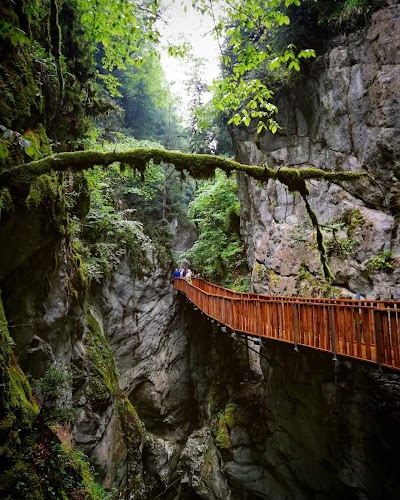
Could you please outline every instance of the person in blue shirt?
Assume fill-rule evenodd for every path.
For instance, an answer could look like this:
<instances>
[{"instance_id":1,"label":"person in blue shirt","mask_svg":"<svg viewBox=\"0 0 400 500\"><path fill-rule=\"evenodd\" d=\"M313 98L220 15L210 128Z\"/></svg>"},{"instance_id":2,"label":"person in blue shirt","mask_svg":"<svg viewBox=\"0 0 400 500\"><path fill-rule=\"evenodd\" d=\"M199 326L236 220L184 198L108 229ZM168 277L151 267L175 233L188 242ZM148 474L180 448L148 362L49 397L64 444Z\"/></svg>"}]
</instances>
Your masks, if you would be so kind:
<instances>
[{"instance_id":1,"label":"person in blue shirt","mask_svg":"<svg viewBox=\"0 0 400 500\"><path fill-rule=\"evenodd\" d=\"M179 269L176 268L174 272L174 278L180 278L180 273Z\"/></svg>"}]
</instances>

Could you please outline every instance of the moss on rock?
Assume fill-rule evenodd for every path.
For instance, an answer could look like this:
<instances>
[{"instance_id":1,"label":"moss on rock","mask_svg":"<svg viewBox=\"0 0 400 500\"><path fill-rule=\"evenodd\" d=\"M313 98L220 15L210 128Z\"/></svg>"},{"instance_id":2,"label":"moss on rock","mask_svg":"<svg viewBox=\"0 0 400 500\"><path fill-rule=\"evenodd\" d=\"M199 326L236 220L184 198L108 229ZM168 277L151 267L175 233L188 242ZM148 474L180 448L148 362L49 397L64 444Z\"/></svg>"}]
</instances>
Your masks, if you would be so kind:
<instances>
[{"instance_id":1,"label":"moss on rock","mask_svg":"<svg viewBox=\"0 0 400 500\"><path fill-rule=\"evenodd\" d=\"M107 406L118 389L118 384L111 349L97 321L91 313L87 312L86 318L87 332L84 338L84 343L86 350L86 358L88 362L89 375L89 379L86 391L89 400L94 408Z\"/></svg>"},{"instance_id":2,"label":"moss on rock","mask_svg":"<svg viewBox=\"0 0 400 500\"><path fill-rule=\"evenodd\" d=\"M231 448L231 443L229 430L233 428L235 421L235 413L238 407L235 403L229 402L226 406L223 412L219 413L218 428L216 435L216 443L219 448L223 449L227 449Z\"/></svg>"},{"instance_id":3,"label":"moss on rock","mask_svg":"<svg viewBox=\"0 0 400 500\"><path fill-rule=\"evenodd\" d=\"M8 188L2 188L4 189L0 189L0 220L2 217L2 215L9 213L14 209L14 205L10 192Z\"/></svg>"},{"instance_id":4,"label":"moss on rock","mask_svg":"<svg viewBox=\"0 0 400 500\"><path fill-rule=\"evenodd\" d=\"M35 401L32 396L31 388L25 376L17 363L11 348L12 344L12 340L8 331L7 322L0 296L0 381L2 384L0 395L0 455L3 460L11 460L17 456L20 451L21 441L21 437L30 432L38 414L38 408Z\"/></svg>"}]
</instances>

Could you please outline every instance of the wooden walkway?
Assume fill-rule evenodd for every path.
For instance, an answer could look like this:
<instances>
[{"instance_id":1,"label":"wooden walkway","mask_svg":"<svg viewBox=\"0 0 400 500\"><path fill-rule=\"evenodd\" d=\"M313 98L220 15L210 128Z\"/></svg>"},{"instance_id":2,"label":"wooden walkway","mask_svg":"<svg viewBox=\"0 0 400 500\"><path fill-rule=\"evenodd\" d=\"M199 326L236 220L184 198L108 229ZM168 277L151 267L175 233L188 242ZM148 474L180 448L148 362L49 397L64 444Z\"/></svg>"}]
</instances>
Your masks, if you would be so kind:
<instances>
[{"instance_id":1,"label":"wooden walkway","mask_svg":"<svg viewBox=\"0 0 400 500\"><path fill-rule=\"evenodd\" d=\"M183 279L174 279L174 285L177 290L183 292L190 301L211 318L237 332L293 343L296 348L301 345L333 353L334 359L340 355L370 362L400 371L400 301L382 301L269 296L259 294L239 293L223 288L198 278L193 278L190 283Z\"/></svg>"}]
</instances>

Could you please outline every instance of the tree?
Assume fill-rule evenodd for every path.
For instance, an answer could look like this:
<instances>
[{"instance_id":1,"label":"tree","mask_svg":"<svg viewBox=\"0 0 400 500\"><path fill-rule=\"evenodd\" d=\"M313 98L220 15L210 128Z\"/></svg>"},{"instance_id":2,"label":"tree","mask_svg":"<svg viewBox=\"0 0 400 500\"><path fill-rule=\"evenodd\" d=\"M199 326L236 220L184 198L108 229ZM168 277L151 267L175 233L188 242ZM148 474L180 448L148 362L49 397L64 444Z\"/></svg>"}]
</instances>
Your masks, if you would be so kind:
<instances>
[{"instance_id":1,"label":"tree","mask_svg":"<svg viewBox=\"0 0 400 500\"><path fill-rule=\"evenodd\" d=\"M240 208L237 191L237 183L234 174L227 175L222 170L216 170L215 179L208 181L201 181L200 185L195 194L194 200L190 203L188 214L195 223L199 231L199 238L190 250L184 253L184 257L190 260L196 271L201 273L214 281L223 281L227 278L229 273L235 274L246 269L246 260L244 250L239 231L239 222Z\"/></svg>"},{"instance_id":2,"label":"tree","mask_svg":"<svg viewBox=\"0 0 400 500\"><path fill-rule=\"evenodd\" d=\"M223 113L214 106L211 101L206 99L210 94L210 90L205 82L203 78L205 67L203 58L192 57L188 73L189 78L186 84L186 89L189 96L190 128L190 148L191 152L213 154L225 154L232 155L232 145L227 128L227 119L223 117Z\"/></svg>"},{"instance_id":3,"label":"tree","mask_svg":"<svg viewBox=\"0 0 400 500\"><path fill-rule=\"evenodd\" d=\"M223 50L221 44L221 56L225 77L214 84L214 105L220 110L231 114L230 122L237 126L241 123L248 126L253 119L257 120L257 133L268 128L273 134L278 130L279 126L274 117L278 110L271 100L273 92L264 79L257 73L261 70L275 70L281 67L296 71L300 71L300 59L315 57L315 51L311 49L298 50L290 43L283 52L276 52L271 44L272 32L290 24L289 9L292 5L301 6L300 0L245 0L232 0L225 2L214 0L201 0L192 3L200 13L207 13L213 17L216 36L226 42Z\"/></svg>"}]
</instances>

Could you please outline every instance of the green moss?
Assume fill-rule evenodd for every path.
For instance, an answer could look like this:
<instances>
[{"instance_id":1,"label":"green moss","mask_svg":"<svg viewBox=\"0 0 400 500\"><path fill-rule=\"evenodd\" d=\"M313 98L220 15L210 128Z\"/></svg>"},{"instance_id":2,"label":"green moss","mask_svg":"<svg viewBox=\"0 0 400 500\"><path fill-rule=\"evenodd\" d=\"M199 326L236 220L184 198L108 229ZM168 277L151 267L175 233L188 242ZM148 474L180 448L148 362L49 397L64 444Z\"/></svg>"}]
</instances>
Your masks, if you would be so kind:
<instances>
[{"instance_id":1,"label":"green moss","mask_svg":"<svg viewBox=\"0 0 400 500\"><path fill-rule=\"evenodd\" d=\"M353 237L356 230L358 228L364 225L366 221L365 217L358 208L353 210L345 217L345 218L344 222L347 227L347 233L349 238Z\"/></svg>"},{"instance_id":2,"label":"green moss","mask_svg":"<svg viewBox=\"0 0 400 500\"><path fill-rule=\"evenodd\" d=\"M276 285L279 281L279 276L271 269L269 270L269 274L270 284L272 285Z\"/></svg>"},{"instance_id":3,"label":"green moss","mask_svg":"<svg viewBox=\"0 0 400 500\"><path fill-rule=\"evenodd\" d=\"M11 348L12 344L7 327L7 323L2 304L0 299L0 372L1 380L4 385L0 394L1 401L0 410L0 499L5 500L15 500L20 498L26 500L41 500L52 498L63 500L73 499L111 500L112 492L108 493L95 482L91 467L85 456L61 444L53 432L38 416L38 408L32 397L31 388L24 374L15 361ZM100 354L92 354L92 364L107 371L109 367L108 352L104 355L104 348L99 346ZM111 374L105 384L114 384L115 374ZM101 340L95 331L92 344ZM96 330L93 318L91 329Z\"/></svg>"},{"instance_id":4,"label":"green moss","mask_svg":"<svg viewBox=\"0 0 400 500\"><path fill-rule=\"evenodd\" d=\"M103 406L109 403L111 396L115 395L118 388L118 384L111 349L104 335L101 330L97 321L90 312L87 312L86 320L87 328L87 332L84 338L84 343L86 350L86 355L90 372L87 393L89 399L94 406L98 405Z\"/></svg>"},{"instance_id":5,"label":"green moss","mask_svg":"<svg viewBox=\"0 0 400 500\"><path fill-rule=\"evenodd\" d=\"M50 175L46 174L37 178L30 186L29 194L26 199L26 204L28 208L32 209L38 207L46 201L55 199L58 195L58 190L59 186L58 181L55 175Z\"/></svg>"},{"instance_id":6,"label":"green moss","mask_svg":"<svg viewBox=\"0 0 400 500\"><path fill-rule=\"evenodd\" d=\"M253 272L254 272L258 281L262 281L267 274L268 276L268 271L265 267L265 266L258 263L257 262L254 266Z\"/></svg>"},{"instance_id":7,"label":"green moss","mask_svg":"<svg viewBox=\"0 0 400 500\"><path fill-rule=\"evenodd\" d=\"M14 209L14 206L12 198L8 188L2 188L4 189L0 189L0 220L2 215L2 214L6 214L10 212Z\"/></svg>"},{"instance_id":8,"label":"green moss","mask_svg":"<svg viewBox=\"0 0 400 500\"><path fill-rule=\"evenodd\" d=\"M119 152L85 151L62 153L31 162L16 168L12 171L0 173L0 182L6 185L10 183L18 184L23 183L31 183L35 177L51 171L64 171L68 169L75 171L81 171L92 167L96 165L107 166L117 162L123 163L137 169L140 172L144 172L147 164L152 160L157 164L166 163L173 164L178 171L189 174L193 177L199 179L212 177L217 167L229 173L235 170L245 173L258 180L266 182L270 179L278 180L288 187L289 191L297 191L306 197L308 193L305 181L310 179L334 182L353 181L368 175L367 173L339 172L330 172L314 168L297 169L282 167L275 170L266 166L249 166L218 156L199 154L190 154L153 148L138 148Z\"/></svg>"},{"instance_id":9,"label":"green moss","mask_svg":"<svg viewBox=\"0 0 400 500\"><path fill-rule=\"evenodd\" d=\"M33 160L37 160L47 155L51 154L51 148L50 143L44 128L42 124L38 124L33 130L26 130L23 134L23 138L31 142L31 146L25 149L25 153L30 156Z\"/></svg>"},{"instance_id":10,"label":"green moss","mask_svg":"<svg viewBox=\"0 0 400 500\"><path fill-rule=\"evenodd\" d=\"M301 295L308 296L320 296L330 298L340 297L341 293L339 288L333 286L328 282L322 278L318 279L313 275L309 271L306 266L302 265L297 275L297 284L301 289Z\"/></svg>"},{"instance_id":11,"label":"green moss","mask_svg":"<svg viewBox=\"0 0 400 500\"><path fill-rule=\"evenodd\" d=\"M219 448L224 449L230 449L231 445L229 430L233 428L235 421L235 413L238 407L235 403L229 402L226 406L223 412L219 413L218 425L218 429L216 435L216 443Z\"/></svg>"},{"instance_id":12,"label":"green moss","mask_svg":"<svg viewBox=\"0 0 400 500\"><path fill-rule=\"evenodd\" d=\"M393 253L392 251L383 251L378 254L367 261L366 266L367 270L371 272L378 271L383 271L390 272L394 270Z\"/></svg>"},{"instance_id":13,"label":"green moss","mask_svg":"<svg viewBox=\"0 0 400 500\"><path fill-rule=\"evenodd\" d=\"M221 382L216 382L211 385L208 394L207 400L211 415L212 414L216 414L219 409L224 406L228 396L225 385Z\"/></svg>"},{"instance_id":14,"label":"green moss","mask_svg":"<svg viewBox=\"0 0 400 500\"><path fill-rule=\"evenodd\" d=\"M48 429L34 435L35 441L30 442L24 456L30 460L20 459L15 462L14 466L7 470L0 478L0 492L2 500L14 500L18 498L26 500L42 500L52 498L63 500L73 499L92 500L111 500L113 492L107 493L104 488L95 482L93 471L85 455L80 452L72 450L69 446L61 444L53 433Z\"/></svg>"},{"instance_id":15,"label":"green moss","mask_svg":"<svg viewBox=\"0 0 400 500\"><path fill-rule=\"evenodd\" d=\"M317 246L319 252L323 275L327 282L333 281L334 277L329 267L328 262L327 251L324 242L324 238L319 224L318 219L314 211L312 210L306 197L304 194L300 193L304 201L307 213L308 214L313 226L316 230Z\"/></svg>"},{"instance_id":16,"label":"green moss","mask_svg":"<svg viewBox=\"0 0 400 500\"><path fill-rule=\"evenodd\" d=\"M136 411L124 393L120 390L116 403L116 408L120 418L125 439L130 446L137 446L143 441L147 439L147 435L145 427L143 423L140 419Z\"/></svg>"},{"instance_id":17,"label":"green moss","mask_svg":"<svg viewBox=\"0 0 400 500\"><path fill-rule=\"evenodd\" d=\"M11 349L12 342L8 331L6 319L2 303L0 298L0 379L3 384L0 396L1 405L0 414L0 455L4 458L13 458L17 453L21 444L20 436L30 430L38 414L38 408L33 398L30 386L24 374L17 364Z\"/></svg>"}]
</instances>

